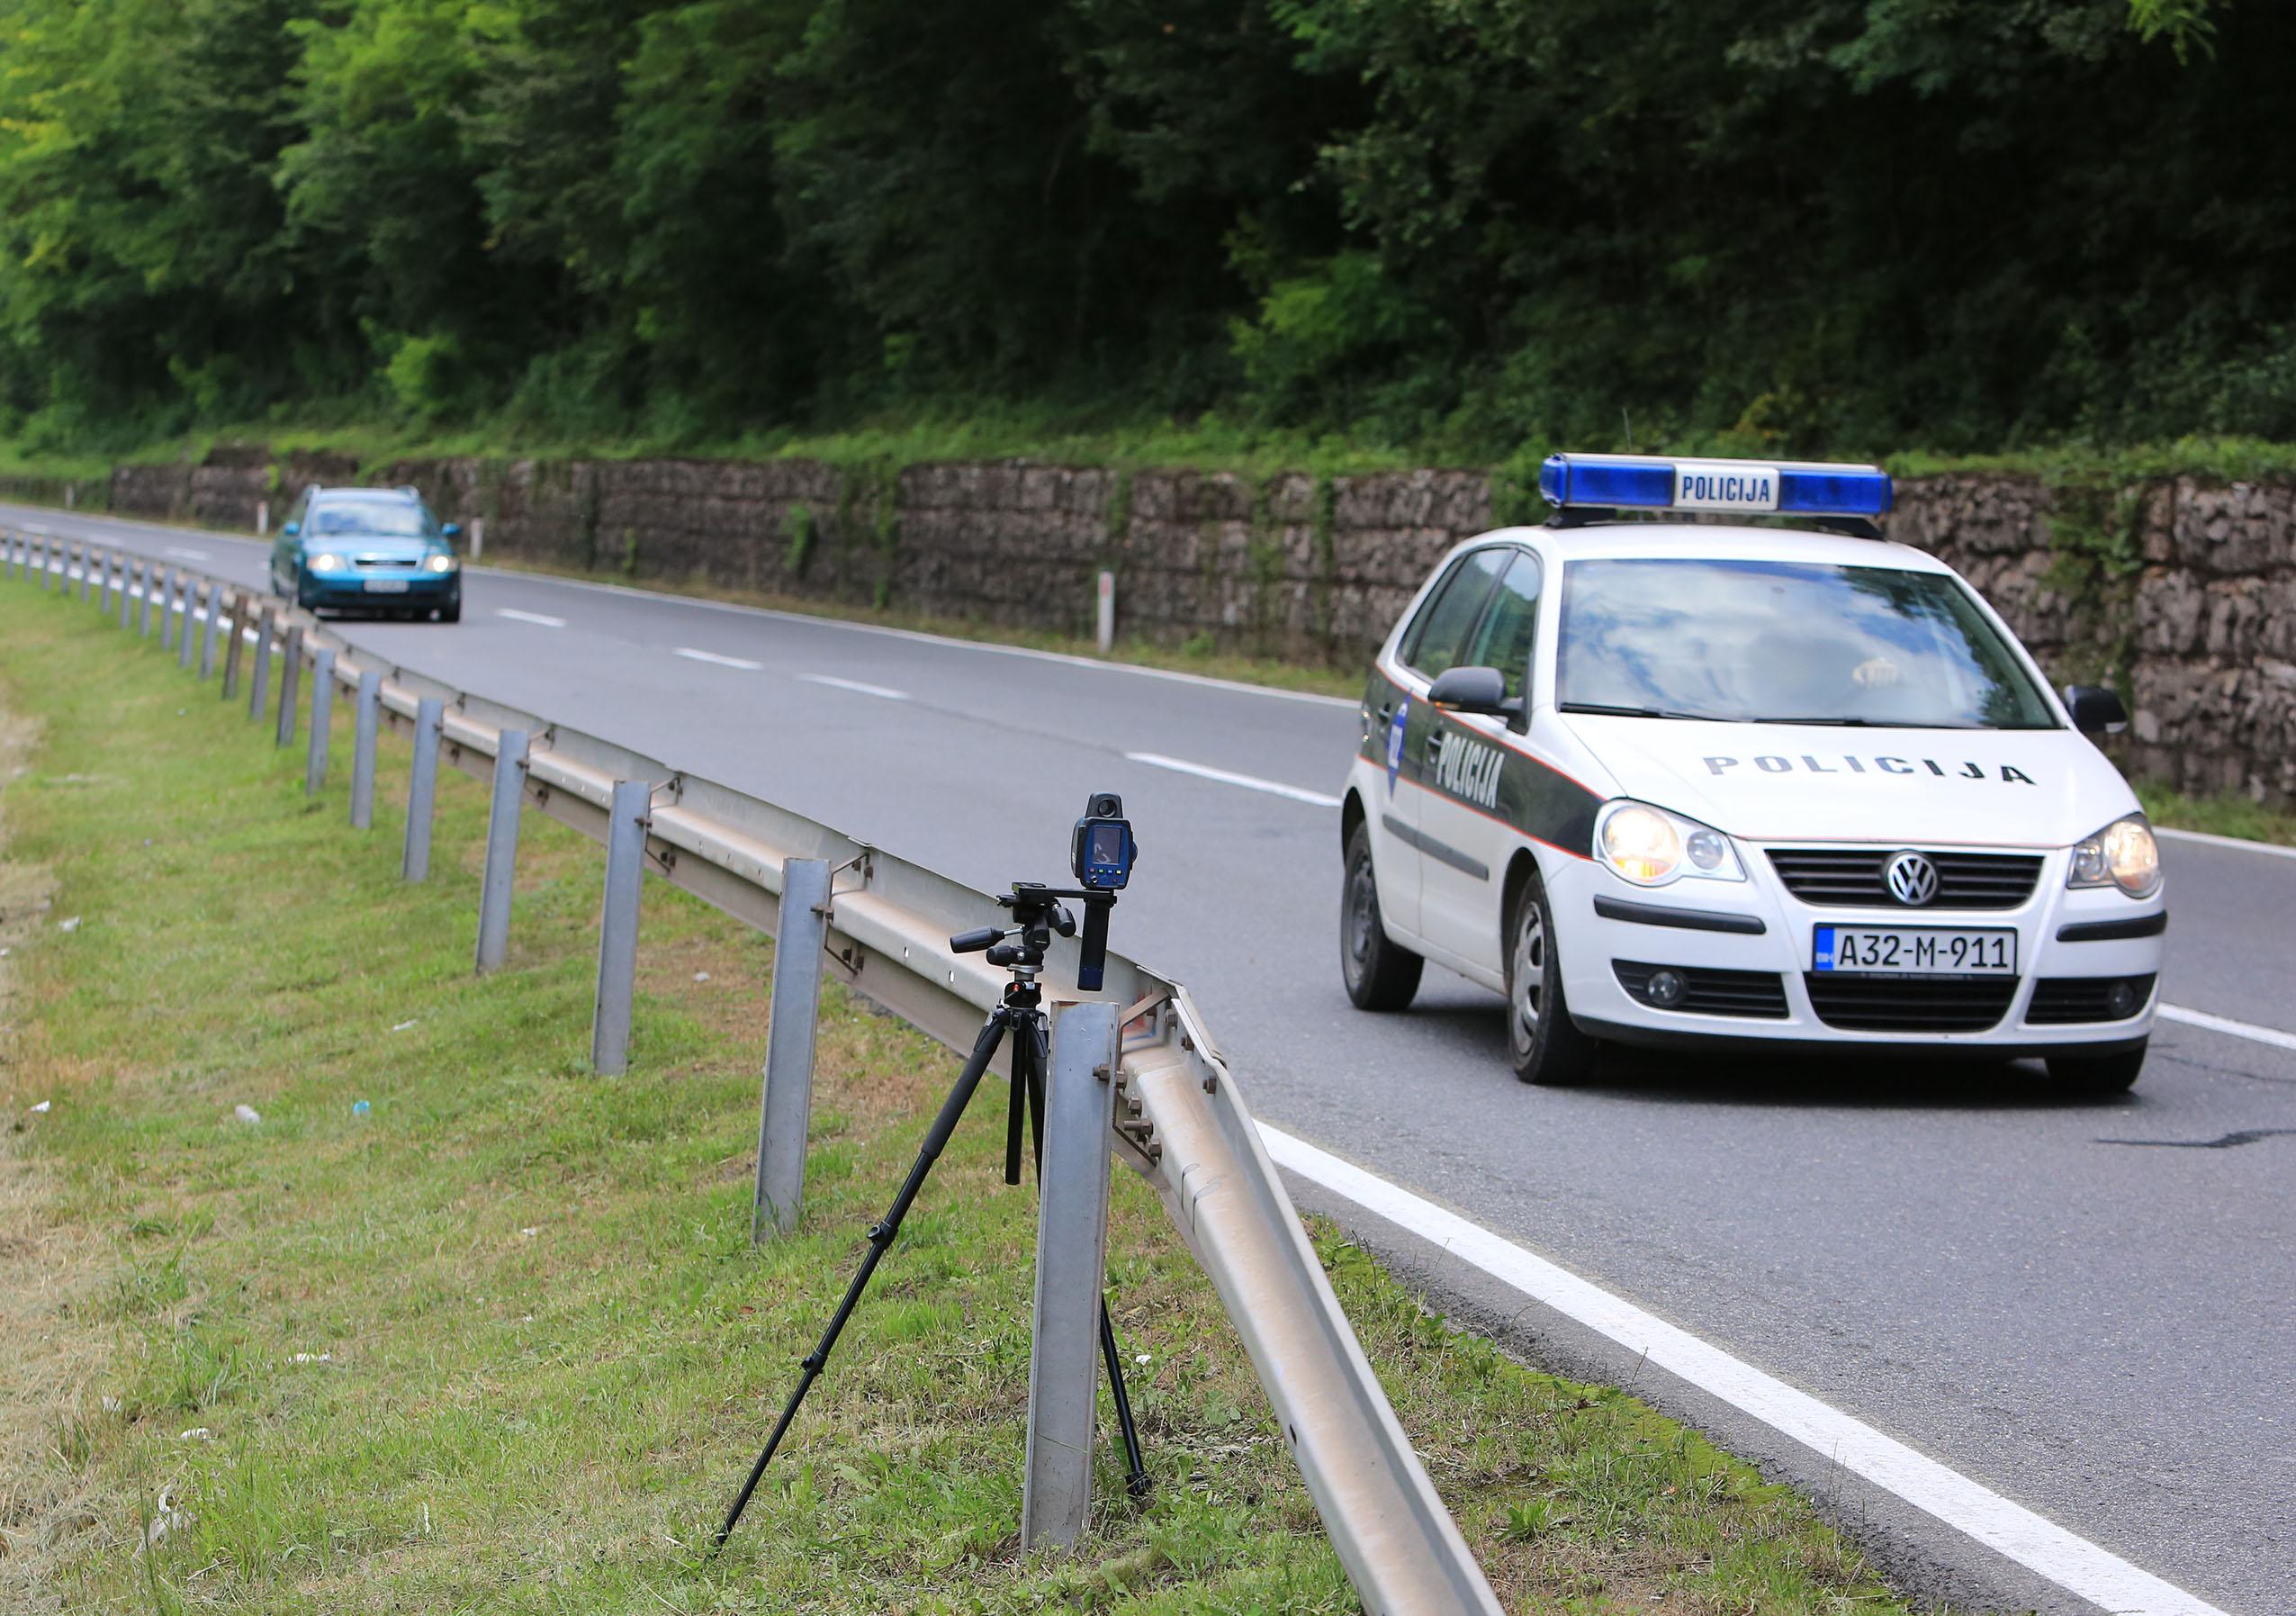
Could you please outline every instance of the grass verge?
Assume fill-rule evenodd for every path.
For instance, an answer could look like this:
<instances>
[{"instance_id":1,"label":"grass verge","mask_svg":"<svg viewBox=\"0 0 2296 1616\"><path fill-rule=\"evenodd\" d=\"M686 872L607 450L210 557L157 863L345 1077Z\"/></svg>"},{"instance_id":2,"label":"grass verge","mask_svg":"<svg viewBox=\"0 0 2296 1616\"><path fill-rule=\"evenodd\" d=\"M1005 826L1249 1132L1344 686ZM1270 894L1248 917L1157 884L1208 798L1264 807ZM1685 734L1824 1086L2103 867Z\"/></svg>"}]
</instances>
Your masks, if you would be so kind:
<instances>
[{"instance_id":1,"label":"grass verge","mask_svg":"<svg viewBox=\"0 0 2296 1616\"><path fill-rule=\"evenodd\" d=\"M696 1554L909 1159L955 1062L917 1034L833 992L824 1009L806 1220L797 1236L752 1250L748 1185L771 945L676 892L647 892L632 1076L599 1079L583 1066L600 857L571 832L528 821L509 968L482 981L469 974L483 793L459 775L442 782L431 882L395 879L396 812L365 835L344 828L340 782L306 802L299 758L159 654L54 596L0 588L0 707L45 725L35 762L0 793L10 890L53 892L46 923L13 952L1 1090L20 1224L55 1250L53 1286L0 1341L0 1383L33 1388L40 1406L10 1410L42 1440L2 1449L5 1564L53 1607L131 1611L1344 1611L1355 1602L1220 1308L1139 1184L1118 1175L1110 1262L1157 1489L1135 1507L1103 1451L1094 1527L1079 1554L1022 1560L1015 1552L1032 1247L1031 1196L1000 1184L1002 1098L984 1089L726 1557L705 1566ZM1442 1322L1328 1228L1318 1245L1412 1437L1511 1609L1805 1612L1904 1608L1803 1502L1625 1395L1537 1374ZM23 1376L39 1332L81 1342L79 1379ZM403 800L405 753L385 745L379 801Z\"/></svg>"},{"instance_id":2,"label":"grass verge","mask_svg":"<svg viewBox=\"0 0 2296 1616\"><path fill-rule=\"evenodd\" d=\"M2135 788L2147 814L2156 825L2237 838L2296 846L2296 812L2272 808L2230 793L2192 797L2156 781L2135 781Z\"/></svg>"}]
</instances>

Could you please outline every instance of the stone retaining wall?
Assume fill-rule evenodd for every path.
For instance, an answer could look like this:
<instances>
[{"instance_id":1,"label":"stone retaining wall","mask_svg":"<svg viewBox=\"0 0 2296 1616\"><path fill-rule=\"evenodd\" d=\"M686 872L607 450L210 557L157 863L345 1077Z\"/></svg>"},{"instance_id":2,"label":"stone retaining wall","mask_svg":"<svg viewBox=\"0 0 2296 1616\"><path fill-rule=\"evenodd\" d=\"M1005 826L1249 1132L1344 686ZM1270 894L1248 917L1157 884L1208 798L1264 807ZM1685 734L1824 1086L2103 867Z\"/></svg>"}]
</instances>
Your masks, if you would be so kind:
<instances>
[{"instance_id":1,"label":"stone retaining wall","mask_svg":"<svg viewBox=\"0 0 2296 1616\"><path fill-rule=\"evenodd\" d=\"M275 522L306 483L361 481L418 485L449 520L485 519L487 556L827 601L903 608L1012 626L1089 633L1098 571L1117 573L1120 631L1162 643L1191 642L1350 667L1362 663L1445 547L1494 524L1494 483L1484 473L1436 470L1329 478L1000 463L919 465L880 474L811 462L428 460L362 467L342 456L228 448L192 465L119 467L106 492L115 511L250 528L257 500L269 499ZM2135 719L2123 760L2135 771L2198 791L2228 790L2282 804L2296 801L2296 484L2211 484L2187 478L2126 488L2056 490L2030 476L1958 474L1902 481L1889 536L1938 553L1971 578L2058 678L2114 682L2131 697Z\"/></svg>"}]
</instances>

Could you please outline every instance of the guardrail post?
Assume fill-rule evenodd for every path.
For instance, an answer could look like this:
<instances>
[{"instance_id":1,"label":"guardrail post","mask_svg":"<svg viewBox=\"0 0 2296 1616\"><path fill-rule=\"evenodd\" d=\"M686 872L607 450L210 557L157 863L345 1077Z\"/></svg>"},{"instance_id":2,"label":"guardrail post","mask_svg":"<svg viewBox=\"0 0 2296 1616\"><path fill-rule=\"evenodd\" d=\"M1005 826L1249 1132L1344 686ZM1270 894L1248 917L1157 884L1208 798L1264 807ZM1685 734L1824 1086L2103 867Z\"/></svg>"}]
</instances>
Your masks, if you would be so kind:
<instances>
[{"instance_id":1,"label":"guardrail post","mask_svg":"<svg viewBox=\"0 0 2296 1616\"><path fill-rule=\"evenodd\" d=\"M56 588L57 573L61 568L51 566L51 549L58 549L52 560L60 561L59 547L52 546L50 539L42 535L39 546L41 587L44 592L53 592Z\"/></svg>"},{"instance_id":2,"label":"guardrail post","mask_svg":"<svg viewBox=\"0 0 2296 1616\"><path fill-rule=\"evenodd\" d=\"M220 606L221 587L210 580L199 592L203 609L200 614L197 676L203 682L212 674L217 617Z\"/></svg>"},{"instance_id":3,"label":"guardrail post","mask_svg":"<svg viewBox=\"0 0 2296 1616\"><path fill-rule=\"evenodd\" d=\"M494 761L490 814L481 889L474 971L482 975L500 968L506 957L515 880L515 869L529 742L528 733L522 729L500 730Z\"/></svg>"},{"instance_id":4,"label":"guardrail post","mask_svg":"<svg viewBox=\"0 0 2296 1616\"><path fill-rule=\"evenodd\" d=\"M259 718L266 712L270 677L270 664L275 629L275 609L266 605L259 617L253 661L248 715L250 718Z\"/></svg>"},{"instance_id":5,"label":"guardrail post","mask_svg":"<svg viewBox=\"0 0 2296 1616\"><path fill-rule=\"evenodd\" d=\"M377 739L380 718L381 673L375 670L365 670L359 674L355 708L355 745L349 808L350 825L356 829L367 829L372 826Z\"/></svg>"},{"instance_id":6,"label":"guardrail post","mask_svg":"<svg viewBox=\"0 0 2296 1616\"><path fill-rule=\"evenodd\" d=\"M0 537L0 544L4 544L6 570L11 576L17 575L23 570L19 567L19 551L22 537L13 530L9 530Z\"/></svg>"},{"instance_id":7,"label":"guardrail post","mask_svg":"<svg viewBox=\"0 0 2296 1616\"><path fill-rule=\"evenodd\" d=\"M140 569L140 562L131 566L130 558L124 553L117 556L118 571L118 625L124 630L131 627L131 607L135 592L131 583L133 572Z\"/></svg>"},{"instance_id":8,"label":"guardrail post","mask_svg":"<svg viewBox=\"0 0 2296 1616\"><path fill-rule=\"evenodd\" d=\"M753 1245L770 1232L787 1232L797 1227L801 1211L815 1060L817 1012L831 887L830 863L825 860L788 859L783 864L755 1181L752 1229Z\"/></svg>"},{"instance_id":9,"label":"guardrail post","mask_svg":"<svg viewBox=\"0 0 2296 1616\"><path fill-rule=\"evenodd\" d=\"M302 650L302 630L300 625L290 625L284 636L281 659L281 686L277 707L275 745L283 749L293 742L300 716L300 682Z\"/></svg>"},{"instance_id":10,"label":"guardrail post","mask_svg":"<svg viewBox=\"0 0 2296 1616\"><path fill-rule=\"evenodd\" d=\"M176 645L177 597L181 590L182 576L179 571L170 570L160 582L160 643L163 653L172 652Z\"/></svg>"},{"instance_id":11,"label":"guardrail post","mask_svg":"<svg viewBox=\"0 0 2296 1616\"><path fill-rule=\"evenodd\" d=\"M71 549L80 556L78 578L78 599L84 603L89 599L90 573L93 560L93 546L74 545ZM68 561L68 587L69 582Z\"/></svg>"},{"instance_id":12,"label":"guardrail post","mask_svg":"<svg viewBox=\"0 0 2296 1616\"><path fill-rule=\"evenodd\" d=\"M126 558L122 553L115 549L105 555L102 580L102 593L98 601L99 612L107 615L111 611L113 592L116 590L119 595L123 622L126 596Z\"/></svg>"},{"instance_id":13,"label":"guardrail post","mask_svg":"<svg viewBox=\"0 0 2296 1616\"><path fill-rule=\"evenodd\" d=\"M605 880L592 1045L592 1070L605 1076L625 1072L632 1017L643 869L652 791L647 781L617 781L614 784L607 835L608 862Z\"/></svg>"},{"instance_id":14,"label":"guardrail post","mask_svg":"<svg viewBox=\"0 0 2296 1616\"><path fill-rule=\"evenodd\" d=\"M1022 1533L1022 1549L1073 1545L1083 1534L1089 1509L1103 1302L1117 1040L1116 1006L1102 1001L1068 1006L1055 1015L1045 1110Z\"/></svg>"},{"instance_id":15,"label":"guardrail post","mask_svg":"<svg viewBox=\"0 0 2296 1616\"><path fill-rule=\"evenodd\" d=\"M328 767L335 680L336 652L331 648L320 647L314 655L311 726L307 754L305 786L307 797L316 796L323 788Z\"/></svg>"},{"instance_id":16,"label":"guardrail post","mask_svg":"<svg viewBox=\"0 0 2296 1616\"><path fill-rule=\"evenodd\" d=\"M225 607L220 627L225 639L221 699L227 701L232 700L238 692L239 666L243 654L244 635L241 616L246 601L242 595L233 592Z\"/></svg>"},{"instance_id":17,"label":"guardrail post","mask_svg":"<svg viewBox=\"0 0 2296 1616\"><path fill-rule=\"evenodd\" d=\"M139 565L138 591L138 636L149 640L150 634L152 598L158 587L159 570L156 564ZM162 616L164 620L165 611L163 607Z\"/></svg>"},{"instance_id":18,"label":"guardrail post","mask_svg":"<svg viewBox=\"0 0 2296 1616\"><path fill-rule=\"evenodd\" d=\"M432 824L444 702L440 698L428 697L419 700L416 718L402 859L402 879L412 883L428 880Z\"/></svg>"}]
</instances>

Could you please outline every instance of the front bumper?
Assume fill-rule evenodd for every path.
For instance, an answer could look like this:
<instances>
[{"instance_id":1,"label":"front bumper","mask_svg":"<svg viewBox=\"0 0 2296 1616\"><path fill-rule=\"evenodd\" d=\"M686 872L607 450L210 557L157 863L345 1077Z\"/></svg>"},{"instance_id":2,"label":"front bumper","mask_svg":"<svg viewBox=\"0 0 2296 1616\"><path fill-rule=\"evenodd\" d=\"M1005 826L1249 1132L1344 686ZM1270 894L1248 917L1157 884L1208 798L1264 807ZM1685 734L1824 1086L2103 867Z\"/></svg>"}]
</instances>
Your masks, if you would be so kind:
<instances>
[{"instance_id":1,"label":"front bumper","mask_svg":"<svg viewBox=\"0 0 2296 1616\"><path fill-rule=\"evenodd\" d=\"M446 573L430 573L419 567L361 568L340 573L306 573L300 584L301 599L311 607L335 610L428 610L454 605L460 600L462 575L460 570ZM380 589L369 589L370 584L385 585Z\"/></svg>"},{"instance_id":2,"label":"front bumper","mask_svg":"<svg viewBox=\"0 0 2296 1616\"><path fill-rule=\"evenodd\" d=\"M1576 861L1548 880L1571 1018L1591 1034L1662 1048L1724 1042L1734 1045L1853 1045L1876 1051L1971 1047L2002 1058L2065 1052L2101 1054L2138 1044L2150 1033L2165 950L2165 894L2134 901L2114 889L2066 889L2067 849L2047 850L2030 894L2011 908L1954 908L1805 903L1788 891L1761 846L1740 844L1749 880L1737 883L1687 880L1659 889L1635 888L1599 864ZM1998 928L2016 932L2018 969L2013 978L1875 978L1812 969L1816 926ZM1651 1002L1650 974L1662 968L1691 986L1670 1008Z\"/></svg>"}]
</instances>

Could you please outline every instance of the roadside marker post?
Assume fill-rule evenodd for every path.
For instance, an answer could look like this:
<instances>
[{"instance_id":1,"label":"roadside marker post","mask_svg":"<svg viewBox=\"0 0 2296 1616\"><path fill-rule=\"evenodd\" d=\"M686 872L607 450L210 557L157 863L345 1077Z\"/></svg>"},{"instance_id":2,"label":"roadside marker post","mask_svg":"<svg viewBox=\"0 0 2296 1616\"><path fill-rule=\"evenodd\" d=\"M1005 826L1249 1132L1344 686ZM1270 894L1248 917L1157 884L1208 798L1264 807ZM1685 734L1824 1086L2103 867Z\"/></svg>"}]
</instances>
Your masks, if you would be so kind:
<instances>
[{"instance_id":1,"label":"roadside marker post","mask_svg":"<svg viewBox=\"0 0 2296 1616\"><path fill-rule=\"evenodd\" d=\"M1116 575L1113 572L1103 570L1098 573L1096 598L1096 645L1101 655L1105 656L1112 652L1114 634Z\"/></svg>"},{"instance_id":2,"label":"roadside marker post","mask_svg":"<svg viewBox=\"0 0 2296 1616\"><path fill-rule=\"evenodd\" d=\"M257 626L250 685L248 717L252 719L264 716L266 710L270 675L270 666L276 625L274 609L266 605L261 612Z\"/></svg>"},{"instance_id":3,"label":"roadside marker post","mask_svg":"<svg viewBox=\"0 0 2296 1616\"><path fill-rule=\"evenodd\" d=\"M752 1244L760 1243L770 1233L793 1232L800 1219L816 1042L817 1016L831 892L831 864L824 859L792 859L784 861L777 924L767 1061L763 1077L752 1221Z\"/></svg>"},{"instance_id":4,"label":"roadside marker post","mask_svg":"<svg viewBox=\"0 0 2296 1616\"><path fill-rule=\"evenodd\" d=\"M282 748L291 745L294 739L300 714L300 681L302 669L303 632L300 625L290 625L284 636L281 662L281 683L276 718L275 745Z\"/></svg>"},{"instance_id":5,"label":"roadside marker post","mask_svg":"<svg viewBox=\"0 0 2296 1616\"><path fill-rule=\"evenodd\" d=\"M220 627L225 638L221 699L227 702L238 694L239 668L243 654L244 636L242 616L247 602L244 596L233 592L225 606Z\"/></svg>"},{"instance_id":6,"label":"roadside marker post","mask_svg":"<svg viewBox=\"0 0 2296 1616\"><path fill-rule=\"evenodd\" d=\"M1099 1001L1069 1005L1055 1013L1045 1102L1021 1544L1022 1550L1073 1546L1084 1533L1089 1512L1106 1266L1105 1254L1118 1043L1117 1006Z\"/></svg>"},{"instance_id":7,"label":"roadside marker post","mask_svg":"<svg viewBox=\"0 0 2296 1616\"><path fill-rule=\"evenodd\" d=\"M444 704L440 698L429 697L420 699L416 716L402 859L402 879L411 883L428 880L434 806Z\"/></svg>"},{"instance_id":8,"label":"roadside marker post","mask_svg":"<svg viewBox=\"0 0 2296 1616\"><path fill-rule=\"evenodd\" d=\"M307 797L316 797L324 786L328 766L335 682L336 651L321 646L314 655L311 726L307 754L305 788Z\"/></svg>"},{"instance_id":9,"label":"roadside marker post","mask_svg":"<svg viewBox=\"0 0 2296 1616\"><path fill-rule=\"evenodd\" d=\"M608 859L604 887L592 1043L592 1069L599 1075L618 1075L626 1071L633 1008L635 961L645 846L649 826L652 787L645 780L615 781L606 835Z\"/></svg>"},{"instance_id":10,"label":"roadside marker post","mask_svg":"<svg viewBox=\"0 0 2296 1616\"><path fill-rule=\"evenodd\" d=\"M258 537L268 537L268 500L258 500L257 503L255 530Z\"/></svg>"},{"instance_id":11,"label":"roadside marker post","mask_svg":"<svg viewBox=\"0 0 2296 1616\"><path fill-rule=\"evenodd\" d=\"M380 718L381 672L375 670L365 670L359 674L355 708L355 744L348 820L354 828L364 830L372 827L377 738Z\"/></svg>"},{"instance_id":12,"label":"roadside marker post","mask_svg":"<svg viewBox=\"0 0 2296 1616\"><path fill-rule=\"evenodd\" d=\"M515 880L515 868L529 746L529 734L522 729L500 730L494 761L489 822L482 880L473 974L482 975L500 968L506 957Z\"/></svg>"}]
</instances>

